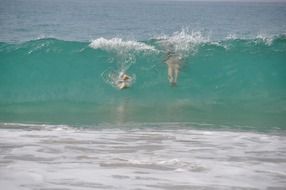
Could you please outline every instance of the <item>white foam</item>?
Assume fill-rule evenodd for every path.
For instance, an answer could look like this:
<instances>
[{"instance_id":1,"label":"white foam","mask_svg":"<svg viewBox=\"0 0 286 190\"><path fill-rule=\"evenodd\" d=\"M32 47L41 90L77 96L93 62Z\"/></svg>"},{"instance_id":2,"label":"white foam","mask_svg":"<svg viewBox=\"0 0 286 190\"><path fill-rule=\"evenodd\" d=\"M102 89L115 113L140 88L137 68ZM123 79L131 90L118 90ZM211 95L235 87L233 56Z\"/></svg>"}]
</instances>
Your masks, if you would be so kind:
<instances>
[{"instance_id":1,"label":"white foam","mask_svg":"<svg viewBox=\"0 0 286 190\"><path fill-rule=\"evenodd\" d=\"M285 187L285 171L285 146L286 142L285 133L277 134L263 134L251 132L244 132L195 130L190 127L181 127L180 123L165 123L155 127L149 124L133 124L128 127L118 128L103 124L95 127L78 130L71 128L60 130L49 130L43 126L43 130L33 130L24 127L20 130L13 130L8 127L0 128L0 135L2 151L0 157L0 186L9 189L18 189L23 190L36 188L41 189L135 189L148 186L148 189L157 189L159 183L163 189L175 189L183 183L186 190L195 187L208 189L215 186L224 189L242 188L272 189ZM6 125L18 125L14 123ZM26 126L30 124L18 124ZM36 126L42 125L32 124Z\"/></svg>"},{"instance_id":2,"label":"white foam","mask_svg":"<svg viewBox=\"0 0 286 190\"><path fill-rule=\"evenodd\" d=\"M183 57L189 53L196 53L197 47L197 45L204 43L209 42L209 37L205 36L200 32L191 31L188 29L182 29L182 31L173 33L173 34L169 36L167 35L163 35L156 38L157 39L159 39L161 44L166 51L170 51L173 52L178 55Z\"/></svg>"},{"instance_id":3,"label":"white foam","mask_svg":"<svg viewBox=\"0 0 286 190\"><path fill-rule=\"evenodd\" d=\"M257 34L256 36L252 36L252 39L251 36L246 37L244 36L239 36L236 34L230 33L232 34L228 34L225 38L227 40L249 40L254 39L256 43L263 42L265 44L269 46L273 44L272 43L274 38L274 36L268 34L262 33Z\"/></svg>"},{"instance_id":4,"label":"white foam","mask_svg":"<svg viewBox=\"0 0 286 190\"><path fill-rule=\"evenodd\" d=\"M67 125L61 125L45 124L39 124L29 123L31 124L27 123L0 123L0 126L6 126L7 128L11 127L10 128L16 127L19 128L23 128L23 129L27 128L31 128L40 130L44 129L42 130L60 130L71 129L71 127Z\"/></svg>"},{"instance_id":5,"label":"white foam","mask_svg":"<svg viewBox=\"0 0 286 190\"><path fill-rule=\"evenodd\" d=\"M256 37L256 39L260 40L265 43L265 44L269 46L272 45L273 39L273 37L265 34L258 34Z\"/></svg>"},{"instance_id":6,"label":"white foam","mask_svg":"<svg viewBox=\"0 0 286 190\"><path fill-rule=\"evenodd\" d=\"M92 41L89 46L95 49L102 49L110 51L114 50L118 50L123 51L121 50L130 51L134 50L137 51L156 51L156 49L152 46L146 44L142 42L127 40L126 41L120 38L116 38L106 39L101 37Z\"/></svg>"},{"instance_id":7,"label":"white foam","mask_svg":"<svg viewBox=\"0 0 286 190\"><path fill-rule=\"evenodd\" d=\"M146 160L142 159L132 159L128 160L129 163L137 165L166 165L164 166L174 165L174 166L179 164L182 162L179 159L175 158L173 159L162 160L160 159L161 160L147 159L149 160L145 159Z\"/></svg>"}]
</instances>

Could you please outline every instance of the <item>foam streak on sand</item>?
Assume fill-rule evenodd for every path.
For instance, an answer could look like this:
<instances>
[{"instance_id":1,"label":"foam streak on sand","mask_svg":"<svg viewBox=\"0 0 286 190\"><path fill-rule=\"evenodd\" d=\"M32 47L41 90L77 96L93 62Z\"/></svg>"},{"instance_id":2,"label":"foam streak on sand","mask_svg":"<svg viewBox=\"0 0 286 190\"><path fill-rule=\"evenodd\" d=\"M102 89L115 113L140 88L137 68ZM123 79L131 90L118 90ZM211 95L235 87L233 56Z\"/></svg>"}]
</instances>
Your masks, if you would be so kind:
<instances>
[{"instance_id":1,"label":"foam streak on sand","mask_svg":"<svg viewBox=\"0 0 286 190\"><path fill-rule=\"evenodd\" d=\"M31 130L30 125L1 124L0 133L1 142L0 171L0 186L4 189L14 190L37 189L134 189L138 188L143 189L191 189L195 188L200 189L269 189L273 188L282 189L286 184L286 174L284 170L286 166L286 141L285 134L263 134L248 132L211 131L196 130L183 127L178 124L139 124L132 128L121 126L112 129L106 125L82 129L65 126L40 126L32 125L39 130Z\"/></svg>"}]
</instances>

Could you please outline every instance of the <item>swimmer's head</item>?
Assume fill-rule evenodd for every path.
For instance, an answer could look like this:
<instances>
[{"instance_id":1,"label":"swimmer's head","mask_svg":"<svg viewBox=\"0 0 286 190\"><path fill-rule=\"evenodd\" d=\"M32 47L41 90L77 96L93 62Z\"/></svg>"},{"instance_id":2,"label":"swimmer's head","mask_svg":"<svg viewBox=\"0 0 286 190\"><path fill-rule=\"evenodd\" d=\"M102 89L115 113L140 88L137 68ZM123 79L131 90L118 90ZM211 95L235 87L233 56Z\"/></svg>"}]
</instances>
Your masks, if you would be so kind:
<instances>
[{"instance_id":1,"label":"swimmer's head","mask_svg":"<svg viewBox=\"0 0 286 190\"><path fill-rule=\"evenodd\" d=\"M122 76L123 80L128 80L129 78L129 76L125 74Z\"/></svg>"},{"instance_id":2,"label":"swimmer's head","mask_svg":"<svg viewBox=\"0 0 286 190\"><path fill-rule=\"evenodd\" d=\"M126 74L124 72L120 72L119 74L119 78L123 80L127 80L131 78Z\"/></svg>"}]
</instances>

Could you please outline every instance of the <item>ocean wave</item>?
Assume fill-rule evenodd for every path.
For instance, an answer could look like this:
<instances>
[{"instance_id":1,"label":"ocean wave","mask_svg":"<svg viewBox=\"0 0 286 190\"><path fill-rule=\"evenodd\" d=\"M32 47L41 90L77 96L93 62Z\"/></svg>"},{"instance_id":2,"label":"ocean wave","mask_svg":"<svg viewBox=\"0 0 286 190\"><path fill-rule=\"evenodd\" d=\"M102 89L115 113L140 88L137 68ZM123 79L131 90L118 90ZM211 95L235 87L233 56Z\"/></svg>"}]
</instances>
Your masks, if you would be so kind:
<instances>
[{"instance_id":1,"label":"ocean wave","mask_svg":"<svg viewBox=\"0 0 286 190\"><path fill-rule=\"evenodd\" d=\"M258 36L253 39L228 39L221 41L213 41L199 33L183 31L169 36L164 36L145 41L134 41L117 38L106 39L100 38L91 42L82 42L64 41L50 38L30 41L18 44L0 43L0 100L2 117L6 118L8 113L17 113L36 112L46 114L56 110L61 111L89 113L105 112L114 114L113 119L126 115L132 115L129 111L137 113L155 105L159 109L164 107L165 115L171 114L173 110L179 110L180 114L178 121L189 121L188 113L197 113L214 110L222 114L226 110L237 110L241 113L256 112L285 114L286 96L285 82L286 36L282 35L271 37ZM164 63L168 57L169 51L178 56L182 56L180 68L176 87L171 87L168 78L168 67ZM120 91L114 86L119 72L123 72L135 79L130 88ZM155 114L147 117L156 118ZM45 107L42 112L38 110Z\"/></svg>"}]
</instances>

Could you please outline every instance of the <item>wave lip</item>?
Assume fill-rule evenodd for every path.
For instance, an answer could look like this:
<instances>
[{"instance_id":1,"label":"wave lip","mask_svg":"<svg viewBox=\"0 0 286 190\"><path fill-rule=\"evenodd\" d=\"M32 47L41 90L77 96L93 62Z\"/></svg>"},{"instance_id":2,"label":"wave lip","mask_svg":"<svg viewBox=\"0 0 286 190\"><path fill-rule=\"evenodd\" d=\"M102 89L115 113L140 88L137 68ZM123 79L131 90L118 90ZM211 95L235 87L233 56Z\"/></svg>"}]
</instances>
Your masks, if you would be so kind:
<instances>
[{"instance_id":1,"label":"wave lip","mask_svg":"<svg viewBox=\"0 0 286 190\"><path fill-rule=\"evenodd\" d=\"M89 45L92 48L96 49L113 50L118 50L118 49L130 51L130 50L143 51L156 51L156 49L152 46L146 44L142 42L134 41L129 40L125 41L124 40L120 38L116 38L106 39L101 37L92 41Z\"/></svg>"}]
</instances>

